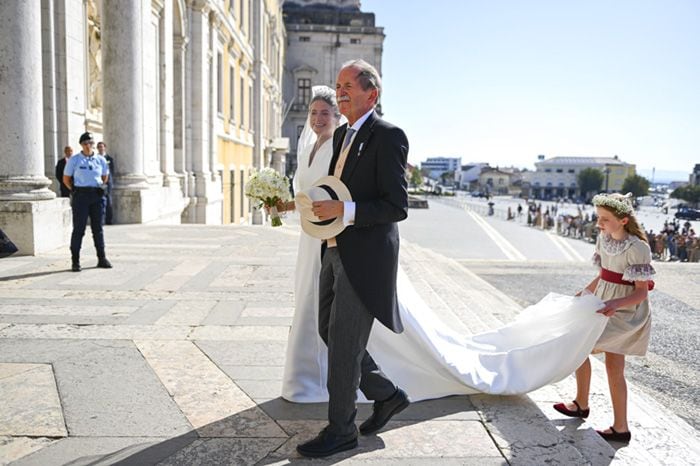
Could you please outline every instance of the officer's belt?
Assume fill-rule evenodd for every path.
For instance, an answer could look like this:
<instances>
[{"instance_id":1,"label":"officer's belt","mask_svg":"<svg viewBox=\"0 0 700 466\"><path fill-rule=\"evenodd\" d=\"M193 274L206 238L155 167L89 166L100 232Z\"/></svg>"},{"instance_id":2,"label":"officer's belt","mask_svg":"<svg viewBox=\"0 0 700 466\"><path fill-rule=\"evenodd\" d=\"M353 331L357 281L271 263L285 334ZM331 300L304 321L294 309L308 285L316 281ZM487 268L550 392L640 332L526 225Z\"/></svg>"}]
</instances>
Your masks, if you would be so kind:
<instances>
[{"instance_id":1,"label":"officer's belt","mask_svg":"<svg viewBox=\"0 0 700 466\"><path fill-rule=\"evenodd\" d=\"M77 192L87 192L102 191L103 189L104 188L96 187L74 187L74 189L73 190Z\"/></svg>"}]
</instances>

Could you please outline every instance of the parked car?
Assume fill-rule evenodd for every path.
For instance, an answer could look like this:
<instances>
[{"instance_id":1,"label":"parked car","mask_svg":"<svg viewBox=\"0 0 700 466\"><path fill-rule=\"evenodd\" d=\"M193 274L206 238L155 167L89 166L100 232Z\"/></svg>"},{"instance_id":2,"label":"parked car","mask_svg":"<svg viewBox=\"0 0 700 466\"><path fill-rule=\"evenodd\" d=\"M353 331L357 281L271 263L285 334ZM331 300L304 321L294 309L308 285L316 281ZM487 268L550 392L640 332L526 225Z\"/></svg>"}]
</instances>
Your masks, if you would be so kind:
<instances>
[{"instance_id":1,"label":"parked car","mask_svg":"<svg viewBox=\"0 0 700 466\"><path fill-rule=\"evenodd\" d=\"M700 220L700 210L687 207L681 207L675 214L676 219L690 220Z\"/></svg>"}]
</instances>

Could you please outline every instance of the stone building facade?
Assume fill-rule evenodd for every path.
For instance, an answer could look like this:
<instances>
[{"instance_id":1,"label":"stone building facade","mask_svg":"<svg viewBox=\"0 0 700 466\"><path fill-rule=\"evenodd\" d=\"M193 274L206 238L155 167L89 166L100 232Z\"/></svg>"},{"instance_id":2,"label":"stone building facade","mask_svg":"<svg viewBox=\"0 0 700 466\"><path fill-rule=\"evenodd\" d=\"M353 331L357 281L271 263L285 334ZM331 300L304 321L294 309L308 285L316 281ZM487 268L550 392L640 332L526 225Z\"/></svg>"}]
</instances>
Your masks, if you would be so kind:
<instances>
[{"instance_id":1,"label":"stone building facade","mask_svg":"<svg viewBox=\"0 0 700 466\"><path fill-rule=\"evenodd\" d=\"M578 175L583 169L591 168L600 170L604 176L602 190L606 192L619 192L626 178L636 174L636 165L621 161L617 156L611 157L554 157L545 160L544 156L540 156L540 161L535 163L536 171L523 174L524 190L523 194L537 199L574 198L581 196L578 184Z\"/></svg>"},{"instance_id":2,"label":"stone building facade","mask_svg":"<svg viewBox=\"0 0 700 466\"><path fill-rule=\"evenodd\" d=\"M285 65L284 99L287 104L287 112L283 127L283 135L291 141L287 171L292 174L296 169L296 144L307 117L308 106L312 87L318 85L326 85L334 89L337 73L344 62L354 59L361 58L374 65L381 74L384 35L383 28L375 25L374 13L362 12L360 0L286 0L283 5L284 20L287 32L287 47Z\"/></svg>"},{"instance_id":3,"label":"stone building facade","mask_svg":"<svg viewBox=\"0 0 700 466\"><path fill-rule=\"evenodd\" d=\"M68 200L55 198L54 168L66 144L80 150L77 137L86 130L94 133L96 140L104 140L116 162L114 197L115 222L220 223L249 221L251 209L242 192L251 169L274 164L283 165L287 144L281 133L283 60L286 41L279 0L40 0L27 2L0 2L0 75L0 106L5 109L0 116L0 140L6 149L0 156L0 226L17 242L22 253L39 253L66 244L72 226Z\"/></svg>"},{"instance_id":4,"label":"stone building facade","mask_svg":"<svg viewBox=\"0 0 700 466\"><path fill-rule=\"evenodd\" d=\"M484 167L479 174L478 183L479 192L489 195L505 195L512 194L515 190L513 184L518 175L512 171L508 171L491 167Z\"/></svg>"}]
</instances>

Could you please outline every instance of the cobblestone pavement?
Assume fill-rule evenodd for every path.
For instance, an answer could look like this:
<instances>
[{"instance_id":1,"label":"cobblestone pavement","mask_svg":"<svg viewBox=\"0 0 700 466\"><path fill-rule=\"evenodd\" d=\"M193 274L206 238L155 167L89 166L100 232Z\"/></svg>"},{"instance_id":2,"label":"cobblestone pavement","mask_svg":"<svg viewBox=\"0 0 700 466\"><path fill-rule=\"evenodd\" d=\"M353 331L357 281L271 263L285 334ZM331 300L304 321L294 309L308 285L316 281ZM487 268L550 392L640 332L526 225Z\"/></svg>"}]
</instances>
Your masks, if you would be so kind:
<instances>
[{"instance_id":1,"label":"cobblestone pavement","mask_svg":"<svg viewBox=\"0 0 700 466\"><path fill-rule=\"evenodd\" d=\"M115 266L112 270L94 269L94 253L85 250L83 273L70 273L68 248L35 257L10 257L0 263L0 464L28 465L91 464L282 464L305 461L297 456L293 447L325 425L326 404L298 405L279 398L287 334L293 313L293 273L298 231L294 224L274 229L268 227L121 225L106 228L108 254ZM596 409L590 425L572 423L551 412L550 404L572 388L570 378L526 396L498 397L484 395L458 396L417 403L395 418L379 435L360 438L360 448L313 464L587 464L692 463L700 454L697 432L633 385L630 402L637 415L634 422L635 440L627 448L613 449L589 427L606 421L610 414L604 400L593 400ZM457 262L406 240L402 248L402 264L419 292L441 318L469 334L498 327L518 313L520 305ZM596 365L595 390L601 392L600 367ZM357 420L367 418L370 406L362 405Z\"/></svg>"}]
</instances>

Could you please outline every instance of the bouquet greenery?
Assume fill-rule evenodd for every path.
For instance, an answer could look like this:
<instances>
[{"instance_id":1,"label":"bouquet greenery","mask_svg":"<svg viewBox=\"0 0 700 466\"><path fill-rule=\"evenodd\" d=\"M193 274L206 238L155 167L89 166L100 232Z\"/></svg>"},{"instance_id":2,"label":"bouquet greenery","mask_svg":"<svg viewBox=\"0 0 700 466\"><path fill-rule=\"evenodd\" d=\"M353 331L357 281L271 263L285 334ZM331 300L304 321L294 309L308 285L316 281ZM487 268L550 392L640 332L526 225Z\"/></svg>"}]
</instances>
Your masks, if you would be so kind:
<instances>
[{"instance_id":1,"label":"bouquet greenery","mask_svg":"<svg viewBox=\"0 0 700 466\"><path fill-rule=\"evenodd\" d=\"M245 195L251 199L258 201L260 206L265 206L269 209L271 217L271 225L274 227L283 225L276 208L278 202L290 200L290 188L288 178L271 168L265 168L253 174L246 186Z\"/></svg>"}]
</instances>

